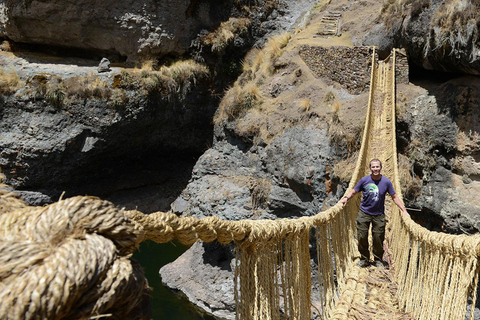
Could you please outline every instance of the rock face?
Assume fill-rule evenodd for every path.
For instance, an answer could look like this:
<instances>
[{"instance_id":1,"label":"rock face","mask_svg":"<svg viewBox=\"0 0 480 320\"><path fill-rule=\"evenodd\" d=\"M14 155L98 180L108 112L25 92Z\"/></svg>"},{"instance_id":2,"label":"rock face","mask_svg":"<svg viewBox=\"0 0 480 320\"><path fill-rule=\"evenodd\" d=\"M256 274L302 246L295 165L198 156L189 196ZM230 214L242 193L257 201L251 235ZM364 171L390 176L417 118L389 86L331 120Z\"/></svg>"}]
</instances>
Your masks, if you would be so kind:
<instances>
[{"instance_id":1,"label":"rock face","mask_svg":"<svg viewBox=\"0 0 480 320\"><path fill-rule=\"evenodd\" d=\"M187 187L171 207L175 213L188 216L203 217L214 214L224 219L235 220L251 218L267 218L290 217L315 214L319 211L327 197L325 182L328 166L333 162L333 151L330 146L326 130L319 130L312 127L303 128L294 127L265 147L257 147L252 150L243 150L226 141L220 141L200 157L193 170L192 177Z\"/></svg>"},{"instance_id":2,"label":"rock face","mask_svg":"<svg viewBox=\"0 0 480 320\"><path fill-rule=\"evenodd\" d=\"M158 175L146 175L135 182L126 176L133 169L148 172L154 167L160 168L172 160L179 164L186 154L200 154L211 139L213 128L208 125L216 107L215 102L199 82L195 88L200 91L186 95L183 101L170 101L160 95L146 96L133 91L125 90L127 105L116 108L111 99L81 99L66 106L56 106L49 102L25 96L20 99L15 96L3 97L0 104L0 142L1 146L0 165L8 178L7 183L19 189L41 192L55 199L63 191L67 191L67 195L82 194L106 194L113 191L141 185L150 179L155 180ZM141 159L149 159L147 164Z\"/></svg>"},{"instance_id":3,"label":"rock face","mask_svg":"<svg viewBox=\"0 0 480 320\"><path fill-rule=\"evenodd\" d=\"M187 251L174 262L165 266L160 271L160 275L163 283L168 284L169 287L175 290L180 290L189 300L209 314L214 316L218 319L235 319L234 286L233 272L235 265L235 260L233 255L229 248L215 243L203 243L197 242Z\"/></svg>"},{"instance_id":4,"label":"rock face","mask_svg":"<svg viewBox=\"0 0 480 320\"><path fill-rule=\"evenodd\" d=\"M401 126L408 123L408 130L400 135L401 139L405 139L409 141L407 146L401 152L409 157L410 170L424 183L416 198L406 199L408 205L420 208L428 215L419 218L430 224L431 228L452 233L475 233L480 231L478 222L480 206L479 198L480 176L480 124L478 104L480 100L480 88L477 82L471 77L460 77L449 80L421 84L429 91L411 86L409 90L403 86L400 90L399 101L403 100L398 120Z\"/></svg>"},{"instance_id":5,"label":"rock face","mask_svg":"<svg viewBox=\"0 0 480 320\"><path fill-rule=\"evenodd\" d=\"M203 49L202 37L213 31L230 18L245 17L251 21L250 30L241 36L236 32L232 37L233 45L238 48L249 46L256 42L260 44L264 42L263 37L272 32L277 32L290 28L305 11L313 5L314 0L305 0L293 2L264 0L254 3L245 0L237 1L229 0L220 2L212 0L166 0L162 1L150 0L140 2L129 0L99 2L95 0L67 1L56 0L52 1L30 0L26 1L0 0L0 37L24 44L64 48L102 56L107 56L119 61L136 62L146 59L157 59L168 56L172 57L190 55L197 56ZM210 46L204 49L210 51Z\"/></svg>"},{"instance_id":6,"label":"rock face","mask_svg":"<svg viewBox=\"0 0 480 320\"><path fill-rule=\"evenodd\" d=\"M238 83L254 82L261 101L257 106L250 104L234 120L211 122L219 102L216 97L228 81L217 78L195 84L194 92L174 101L154 95L139 96L135 86L124 91L130 103L120 107L113 104L113 98L83 100L64 108L44 99L26 98L21 95L3 96L0 102L0 165L12 185L20 189L29 203L39 205L55 199L64 190L69 194L104 192L132 189L116 196L114 202L122 205L122 195L147 193L152 206L146 207L140 201L128 203L145 212L170 209L179 215L201 217L214 215L227 219L287 218L314 214L335 203L343 189L331 170L341 158L352 157L358 144L367 97L368 68L358 68L349 50L341 47L318 50L322 55L312 54L314 46L293 45L267 68L272 74L257 77L242 75ZM146 1L110 1L102 4L92 1L26 1L0 0L0 35L18 42L75 48L119 55L132 60L153 55L161 57L191 54L190 49L195 48L195 57L204 61L217 71L239 63L228 55L213 53L198 40L238 11L237 4L246 5L241 1ZM442 79L438 74L426 75L411 75L416 84L398 85L398 147L407 164L407 173L412 174L421 187L408 194L407 205L421 209L436 219L430 227L454 233L471 233L479 231L480 145L480 89L477 78ZM359 29L351 43L358 45L379 45L382 56L395 46L405 46L411 61L424 68L478 73L477 43L471 41L442 53L431 46L431 28L425 28L439 9L436 5L401 18L390 25L387 21L370 28L374 15L367 9L379 1L341 1L333 3L344 13L343 35ZM196 244L176 262L163 268L161 272L163 283L181 291L199 307L219 318L233 318L232 259L230 249L210 244ZM304 9L313 5L313 1L280 1L277 6L268 6L251 14L254 25L243 36L235 35L229 49L240 56L254 43L263 43L262 37L270 31L292 28ZM366 8L359 17L370 17L358 25L352 22L358 12L348 13L349 8ZM159 192L140 188L153 180L164 186ZM171 180L181 180L183 191L179 194L170 192ZM113 69L100 75L113 83L118 72ZM328 81L318 67L330 62ZM368 65L368 48L361 55L362 64ZM179 168L174 166L185 156L191 159ZM213 145L193 164L213 139ZM360 35L363 27L372 32ZM188 174L176 176L182 170Z\"/></svg>"},{"instance_id":7,"label":"rock face","mask_svg":"<svg viewBox=\"0 0 480 320\"><path fill-rule=\"evenodd\" d=\"M388 52L394 47L401 47L405 49L409 57L410 62L425 69L452 72L459 72L476 75L480 74L480 61L478 35L478 15L480 4L476 1L464 1L461 6L455 1L433 1L429 2L411 1L391 1L384 5L383 23L376 26L363 40L363 44L379 46L380 50Z\"/></svg>"},{"instance_id":8,"label":"rock face","mask_svg":"<svg viewBox=\"0 0 480 320\"><path fill-rule=\"evenodd\" d=\"M233 1L175 1L171 0L163 1L150 0L141 2L128 0L99 2L94 0L70 1L24 1L6 0L1 3L4 9L2 19L4 23L0 28L3 32L2 36L17 42L24 43L66 47L112 53L126 57L132 57L136 55L182 55L190 47L191 41L198 34L201 29L207 29L218 26L220 22L227 19L232 9Z\"/></svg>"}]
</instances>

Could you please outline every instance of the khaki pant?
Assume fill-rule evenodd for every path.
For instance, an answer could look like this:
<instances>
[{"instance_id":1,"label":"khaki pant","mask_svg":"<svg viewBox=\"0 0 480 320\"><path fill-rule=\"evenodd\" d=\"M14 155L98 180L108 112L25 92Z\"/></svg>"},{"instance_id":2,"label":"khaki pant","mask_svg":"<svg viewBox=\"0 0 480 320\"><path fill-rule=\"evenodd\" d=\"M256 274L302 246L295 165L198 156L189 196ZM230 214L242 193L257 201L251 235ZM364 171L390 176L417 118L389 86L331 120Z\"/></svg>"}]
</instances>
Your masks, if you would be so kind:
<instances>
[{"instance_id":1,"label":"khaki pant","mask_svg":"<svg viewBox=\"0 0 480 320\"><path fill-rule=\"evenodd\" d=\"M370 255L368 241L368 233L370 225L372 225L372 229L373 245L372 243L374 260L377 261L382 261L384 252L383 245L384 240L385 236L385 214L375 216L367 214L360 210L358 214L356 222L357 226L358 249L361 255L361 259L368 261L370 260Z\"/></svg>"}]
</instances>

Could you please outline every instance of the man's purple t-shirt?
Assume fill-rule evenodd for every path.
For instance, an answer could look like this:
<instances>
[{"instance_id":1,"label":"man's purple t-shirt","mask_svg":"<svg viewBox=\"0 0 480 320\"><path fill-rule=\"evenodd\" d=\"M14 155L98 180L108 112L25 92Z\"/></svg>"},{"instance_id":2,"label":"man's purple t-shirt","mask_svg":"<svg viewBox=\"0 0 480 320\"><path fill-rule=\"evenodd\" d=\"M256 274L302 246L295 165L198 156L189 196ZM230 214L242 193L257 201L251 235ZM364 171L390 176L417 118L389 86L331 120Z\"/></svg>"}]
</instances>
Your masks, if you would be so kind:
<instances>
[{"instance_id":1,"label":"man's purple t-shirt","mask_svg":"<svg viewBox=\"0 0 480 320\"><path fill-rule=\"evenodd\" d=\"M363 191L363 196L360 207L360 210L370 215L379 215L384 214L385 208L385 197L387 192L391 195L395 194L395 191L391 182L387 177L381 176L380 180L376 180L372 179L371 174L362 178L353 189L357 192Z\"/></svg>"}]
</instances>

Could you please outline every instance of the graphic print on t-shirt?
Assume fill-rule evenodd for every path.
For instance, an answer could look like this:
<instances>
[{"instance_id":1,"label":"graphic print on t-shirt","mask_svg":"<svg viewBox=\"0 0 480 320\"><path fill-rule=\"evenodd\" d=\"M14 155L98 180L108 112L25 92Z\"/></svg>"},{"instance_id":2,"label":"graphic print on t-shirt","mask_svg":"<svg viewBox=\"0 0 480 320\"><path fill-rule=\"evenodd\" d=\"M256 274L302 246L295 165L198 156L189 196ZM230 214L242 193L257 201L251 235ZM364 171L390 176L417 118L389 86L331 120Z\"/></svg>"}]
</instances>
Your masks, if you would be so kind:
<instances>
[{"instance_id":1,"label":"graphic print on t-shirt","mask_svg":"<svg viewBox=\"0 0 480 320\"><path fill-rule=\"evenodd\" d=\"M373 183L369 183L366 187L365 190L366 192L371 193L372 193L372 200L376 202L379 200L379 190L377 185Z\"/></svg>"}]
</instances>

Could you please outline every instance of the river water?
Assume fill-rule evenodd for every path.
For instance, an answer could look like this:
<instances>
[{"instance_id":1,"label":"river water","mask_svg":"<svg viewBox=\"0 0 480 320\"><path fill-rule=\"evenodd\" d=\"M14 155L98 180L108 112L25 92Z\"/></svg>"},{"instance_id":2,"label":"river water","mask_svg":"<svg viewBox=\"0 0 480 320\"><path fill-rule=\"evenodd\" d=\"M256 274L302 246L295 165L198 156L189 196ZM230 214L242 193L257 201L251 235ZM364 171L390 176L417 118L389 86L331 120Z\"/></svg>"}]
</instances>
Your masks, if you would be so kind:
<instances>
[{"instance_id":1,"label":"river water","mask_svg":"<svg viewBox=\"0 0 480 320\"><path fill-rule=\"evenodd\" d=\"M133 258L141 264L145 271L145 275L152 290L150 302L152 313L152 319L157 320L216 320L213 317L200 314L187 299L178 296L162 284L159 272L160 268L168 263L172 262L189 248L174 242L159 244L149 241L143 241L139 249L134 253Z\"/></svg>"}]
</instances>

